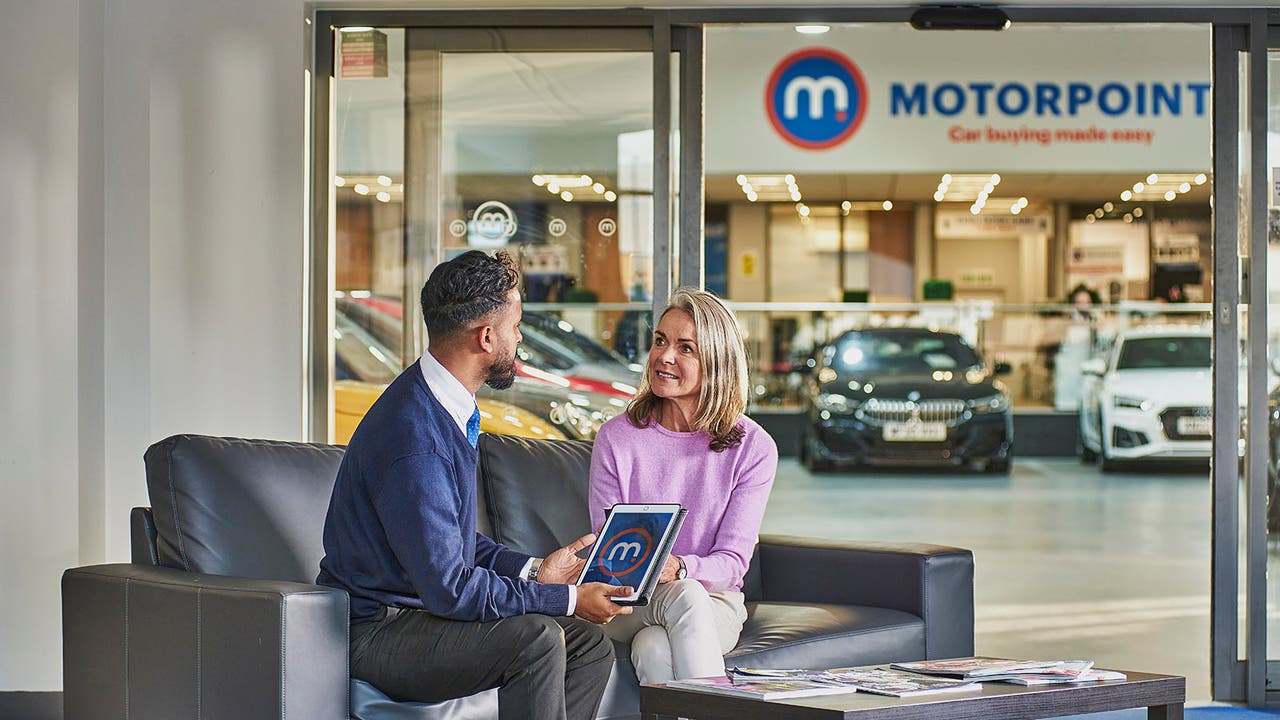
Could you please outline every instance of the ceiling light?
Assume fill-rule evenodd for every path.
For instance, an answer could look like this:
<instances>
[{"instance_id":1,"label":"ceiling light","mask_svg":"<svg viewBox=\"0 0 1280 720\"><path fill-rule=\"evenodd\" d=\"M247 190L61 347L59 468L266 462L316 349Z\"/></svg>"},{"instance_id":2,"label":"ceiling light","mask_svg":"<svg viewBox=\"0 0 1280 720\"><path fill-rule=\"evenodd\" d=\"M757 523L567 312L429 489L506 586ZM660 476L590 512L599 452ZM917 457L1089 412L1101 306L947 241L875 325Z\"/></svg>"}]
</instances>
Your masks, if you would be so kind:
<instances>
[{"instance_id":1,"label":"ceiling light","mask_svg":"<svg viewBox=\"0 0 1280 720\"><path fill-rule=\"evenodd\" d=\"M1018 204L1020 208L1026 208L1028 205L1028 199L1024 196L1018 198Z\"/></svg>"},{"instance_id":2,"label":"ceiling light","mask_svg":"<svg viewBox=\"0 0 1280 720\"><path fill-rule=\"evenodd\" d=\"M831 28L827 25L799 25L795 26L795 31L802 34L822 34L828 32Z\"/></svg>"},{"instance_id":3,"label":"ceiling light","mask_svg":"<svg viewBox=\"0 0 1280 720\"><path fill-rule=\"evenodd\" d=\"M1146 184L1156 184L1159 180L1159 176L1153 172L1152 174L1148 175L1146 179Z\"/></svg>"},{"instance_id":4,"label":"ceiling light","mask_svg":"<svg viewBox=\"0 0 1280 720\"><path fill-rule=\"evenodd\" d=\"M1128 223L1132 223L1134 219L1134 215L1131 213L1126 213L1123 217L1124 222Z\"/></svg>"},{"instance_id":5,"label":"ceiling light","mask_svg":"<svg viewBox=\"0 0 1280 720\"><path fill-rule=\"evenodd\" d=\"M369 191L369 187L362 183L357 183L354 187L355 192L361 195L367 195Z\"/></svg>"},{"instance_id":6,"label":"ceiling light","mask_svg":"<svg viewBox=\"0 0 1280 720\"><path fill-rule=\"evenodd\" d=\"M1189 183L1183 182L1178 186L1178 192L1184 193L1189 192L1191 186Z\"/></svg>"},{"instance_id":7,"label":"ceiling light","mask_svg":"<svg viewBox=\"0 0 1280 720\"><path fill-rule=\"evenodd\" d=\"M885 200L882 205L885 211L891 211L893 208L893 203L889 200Z\"/></svg>"},{"instance_id":8,"label":"ceiling light","mask_svg":"<svg viewBox=\"0 0 1280 720\"><path fill-rule=\"evenodd\" d=\"M560 187L557 183L549 182L546 186L549 192L557 195L560 191Z\"/></svg>"},{"instance_id":9,"label":"ceiling light","mask_svg":"<svg viewBox=\"0 0 1280 720\"><path fill-rule=\"evenodd\" d=\"M365 32L373 30L373 28L369 26L352 26L348 27L340 28L340 32Z\"/></svg>"},{"instance_id":10,"label":"ceiling light","mask_svg":"<svg viewBox=\"0 0 1280 720\"><path fill-rule=\"evenodd\" d=\"M950 184L952 180L952 176L949 174L944 174L941 179L941 184Z\"/></svg>"},{"instance_id":11,"label":"ceiling light","mask_svg":"<svg viewBox=\"0 0 1280 720\"><path fill-rule=\"evenodd\" d=\"M944 199L945 195L945 191L940 190L935 193L933 197L936 202L940 202Z\"/></svg>"},{"instance_id":12,"label":"ceiling light","mask_svg":"<svg viewBox=\"0 0 1280 720\"><path fill-rule=\"evenodd\" d=\"M380 201L385 203L390 201L391 197L390 194L384 191L377 192L376 198Z\"/></svg>"},{"instance_id":13,"label":"ceiling light","mask_svg":"<svg viewBox=\"0 0 1280 720\"><path fill-rule=\"evenodd\" d=\"M1120 199L1127 202L1133 197L1133 193L1127 189L1120 194Z\"/></svg>"},{"instance_id":14,"label":"ceiling light","mask_svg":"<svg viewBox=\"0 0 1280 720\"><path fill-rule=\"evenodd\" d=\"M1114 204L1109 201L1103 204L1103 208L1105 212L1109 213L1114 210Z\"/></svg>"},{"instance_id":15,"label":"ceiling light","mask_svg":"<svg viewBox=\"0 0 1280 720\"><path fill-rule=\"evenodd\" d=\"M1020 214L1022 207L1016 203L1011 206L1010 211L1011 214L1016 215Z\"/></svg>"},{"instance_id":16,"label":"ceiling light","mask_svg":"<svg viewBox=\"0 0 1280 720\"><path fill-rule=\"evenodd\" d=\"M1177 194L1175 191L1171 190L1165 193L1164 197L1166 201L1171 201L1175 199Z\"/></svg>"},{"instance_id":17,"label":"ceiling light","mask_svg":"<svg viewBox=\"0 0 1280 720\"><path fill-rule=\"evenodd\" d=\"M340 176L335 176L334 182L337 187L343 187L346 185L346 181L344 177Z\"/></svg>"},{"instance_id":18,"label":"ceiling light","mask_svg":"<svg viewBox=\"0 0 1280 720\"><path fill-rule=\"evenodd\" d=\"M1133 185L1133 193L1141 193L1146 188L1143 182L1138 182Z\"/></svg>"},{"instance_id":19,"label":"ceiling light","mask_svg":"<svg viewBox=\"0 0 1280 720\"><path fill-rule=\"evenodd\" d=\"M388 187L391 186L392 182L391 178L385 175L378 175L377 180L378 184L384 187Z\"/></svg>"},{"instance_id":20,"label":"ceiling light","mask_svg":"<svg viewBox=\"0 0 1280 720\"><path fill-rule=\"evenodd\" d=\"M1104 216L1104 211L1100 208L1095 210L1093 214L1096 218L1100 219Z\"/></svg>"},{"instance_id":21,"label":"ceiling light","mask_svg":"<svg viewBox=\"0 0 1280 720\"><path fill-rule=\"evenodd\" d=\"M739 174L736 179L737 182L740 186L743 185L747 182L745 175Z\"/></svg>"},{"instance_id":22,"label":"ceiling light","mask_svg":"<svg viewBox=\"0 0 1280 720\"><path fill-rule=\"evenodd\" d=\"M565 190L560 193L560 197L567 202L571 202L574 198L571 192Z\"/></svg>"},{"instance_id":23,"label":"ceiling light","mask_svg":"<svg viewBox=\"0 0 1280 720\"><path fill-rule=\"evenodd\" d=\"M1086 222L1091 224L1095 222L1096 221L1094 216L1095 215L1091 214L1085 217Z\"/></svg>"},{"instance_id":24,"label":"ceiling light","mask_svg":"<svg viewBox=\"0 0 1280 720\"><path fill-rule=\"evenodd\" d=\"M533 183L537 186L541 187L545 185L547 181L542 175L533 175L531 179Z\"/></svg>"},{"instance_id":25,"label":"ceiling light","mask_svg":"<svg viewBox=\"0 0 1280 720\"><path fill-rule=\"evenodd\" d=\"M1207 178L1204 173L1200 173L1195 176L1194 181L1195 185L1202 185L1206 182Z\"/></svg>"},{"instance_id":26,"label":"ceiling light","mask_svg":"<svg viewBox=\"0 0 1280 720\"><path fill-rule=\"evenodd\" d=\"M592 185L592 190L598 194L605 192L605 188L602 183L597 182Z\"/></svg>"},{"instance_id":27,"label":"ceiling light","mask_svg":"<svg viewBox=\"0 0 1280 720\"><path fill-rule=\"evenodd\" d=\"M616 192L609 190L604 193L604 197L606 201L611 202L615 201L617 198Z\"/></svg>"},{"instance_id":28,"label":"ceiling light","mask_svg":"<svg viewBox=\"0 0 1280 720\"><path fill-rule=\"evenodd\" d=\"M846 200L841 203L841 207L842 211L846 214L850 211L852 207L852 202Z\"/></svg>"},{"instance_id":29,"label":"ceiling light","mask_svg":"<svg viewBox=\"0 0 1280 720\"><path fill-rule=\"evenodd\" d=\"M1137 207L1133 209L1132 214L1136 217L1142 217L1144 211L1142 207Z\"/></svg>"}]
</instances>

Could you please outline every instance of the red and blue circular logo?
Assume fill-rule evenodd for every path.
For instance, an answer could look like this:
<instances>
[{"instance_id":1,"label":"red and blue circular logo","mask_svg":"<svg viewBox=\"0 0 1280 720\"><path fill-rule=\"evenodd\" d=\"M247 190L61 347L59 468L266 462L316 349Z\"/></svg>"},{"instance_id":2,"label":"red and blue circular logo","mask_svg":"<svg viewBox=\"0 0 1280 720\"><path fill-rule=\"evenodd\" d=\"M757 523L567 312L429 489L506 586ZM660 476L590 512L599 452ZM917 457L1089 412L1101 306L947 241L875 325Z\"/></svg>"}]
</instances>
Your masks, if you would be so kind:
<instances>
[{"instance_id":1,"label":"red and blue circular logo","mask_svg":"<svg viewBox=\"0 0 1280 720\"><path fill-rule=\"evenodd\" d=\"M772 126L785 140L799 147L814 150L827 149L843 143L855 132L864 119L868 96L865 79L856 65L843 54L828 48L809 48L792 53L779 62L772 73L765 91L766 110Z\"/></svg>"},{"instance_id":2,"label":"red and blue circular logo","mask_svg":"<svg viewBox=\"0 0 1280 720\"><path fill-rule=\"evenodd\" d=\"M598 553L598 569L607 576L617 578L628 574L643 566L653 551L653 540L651 534L644 528L629 528L614 535L607 540Z\"/></svg>"}]
</instances>

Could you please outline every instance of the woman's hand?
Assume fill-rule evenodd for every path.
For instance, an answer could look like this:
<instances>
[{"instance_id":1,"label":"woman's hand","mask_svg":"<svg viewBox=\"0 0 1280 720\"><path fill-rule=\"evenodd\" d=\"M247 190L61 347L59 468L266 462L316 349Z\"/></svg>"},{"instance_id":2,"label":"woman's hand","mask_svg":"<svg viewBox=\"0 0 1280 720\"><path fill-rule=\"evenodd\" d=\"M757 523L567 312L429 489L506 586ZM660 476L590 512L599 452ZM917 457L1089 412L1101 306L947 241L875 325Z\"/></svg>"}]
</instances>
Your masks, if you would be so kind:
<instances>
[{"instance_id":1,"label":"woman's hand","mask_svg":"<svg viewBox=\"0 0 1280 720\"><path fill-rule=\"evenodd\" d=\"M537 581L541 583L570 584L575 583L585 564L585 559L579 558L576 554L589 546L596 540L596 535L589 533L568 545L553 552L545 558L539 569Z\"/></svg>"},{"instance_id":2,"label":"woman's hand","mask_svg":"<svg viewBox=\"0 0 1280 720\"><path fill-rule=\"evenodd\" d=\"M669 555L659 576L658 584L664 584L676 580L678 572L680 568L680 564L675 555Z\"/></svg>"}]
</instances>

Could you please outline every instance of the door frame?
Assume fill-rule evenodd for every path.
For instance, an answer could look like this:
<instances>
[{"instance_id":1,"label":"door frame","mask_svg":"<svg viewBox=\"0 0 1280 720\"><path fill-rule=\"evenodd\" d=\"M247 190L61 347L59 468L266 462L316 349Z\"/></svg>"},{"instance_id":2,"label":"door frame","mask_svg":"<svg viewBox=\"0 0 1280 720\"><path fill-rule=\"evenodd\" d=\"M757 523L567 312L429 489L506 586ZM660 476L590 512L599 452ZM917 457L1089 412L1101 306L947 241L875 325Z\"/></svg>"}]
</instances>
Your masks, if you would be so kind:
<instances>
[{"instance_id":1,"label":"door frame","mask_svg":"<svg viewBox=\"0 0 1280 720\"><path fill-rule=\"evenodd\" d=\"M1259 8L1177 7L1075 7L1063 5L1004 8L1013 23L1190 23L1212 25L1214 216L1214 358L1232 358L1232 362L1214 362L1214 436L1212 456L1211 677L1214 700L1280 703L1280 691L1267 693L1266 630L1266 246L1267 172L1252 172L1242 189L1222 179L1241 177L1241 169L1266 169L1266 139L1268 17L1280 25L1280 12ZM654 57L681 56L675 72L669 62L654 62L654 298L655 306L676 285L703 285L704 47L706 24L907 22L916 5L890 7L732 7L700 9L549 10L311 9L308 19L308 107L306 332L303 353L306 383L305 437L322 442L331 436L333 277L332 98L336 28L347 26L465 28L646 28L652 33ZM1239 363L1242 330L1247 342L1247 449L1243 479L1244 517L1240 516L1241 477L1236 468L1240 434ZM1243 244L1219 240L1240 237L1239 211L1244 202L1251 231ZM1243 158L1237 140L1243 118L1251 130ZM1238 612L1242 544L1244 565L1244 614ZM682 128L678 145L662 142L676 125ZM1241 324L1241 307L1261 308Z\"/></svg>"}]
</instances>

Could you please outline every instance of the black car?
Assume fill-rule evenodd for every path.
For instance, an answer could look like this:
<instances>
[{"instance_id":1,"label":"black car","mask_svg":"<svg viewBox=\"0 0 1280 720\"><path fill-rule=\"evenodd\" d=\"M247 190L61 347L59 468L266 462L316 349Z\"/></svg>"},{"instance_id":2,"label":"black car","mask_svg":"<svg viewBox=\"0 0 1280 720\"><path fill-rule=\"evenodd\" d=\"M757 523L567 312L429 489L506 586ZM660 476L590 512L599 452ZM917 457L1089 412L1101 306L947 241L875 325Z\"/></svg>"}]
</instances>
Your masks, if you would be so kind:
<instances>
[{"instance_id":1,"label":"black car","mask_svg":"<svg viewBox=\"0 0 1280 720\"><path fill-rule=\"evenodd\" d=\"M1008 473L1012 457L1012 422L1009 396L1002 384L992 377L1010 371L1006 363L987 366L976 351L958 334L919 328L878 328L848 331L816 352L810 362L806 391L808 416L801 445L801 461L811 470L826 469L839 464L874 464L976 466L993 473Z\"/></svg>"}]
</instances>

